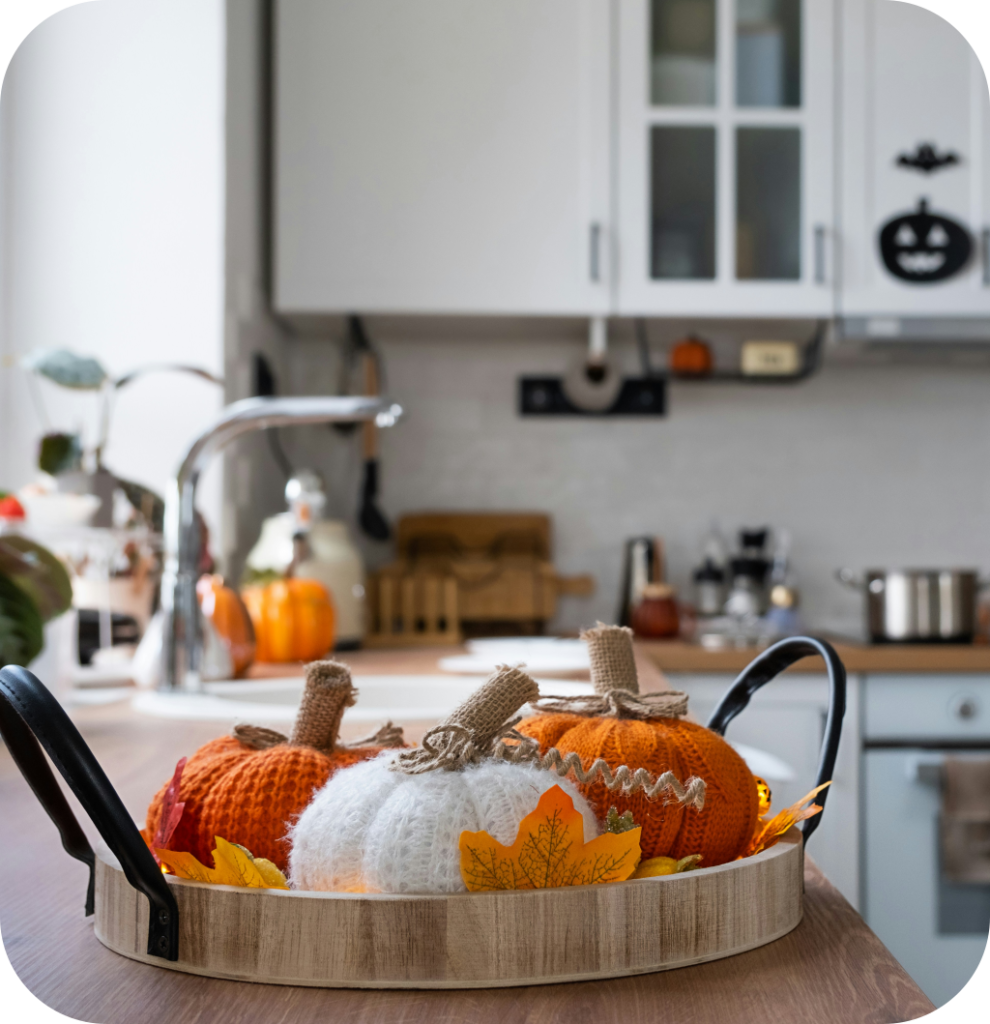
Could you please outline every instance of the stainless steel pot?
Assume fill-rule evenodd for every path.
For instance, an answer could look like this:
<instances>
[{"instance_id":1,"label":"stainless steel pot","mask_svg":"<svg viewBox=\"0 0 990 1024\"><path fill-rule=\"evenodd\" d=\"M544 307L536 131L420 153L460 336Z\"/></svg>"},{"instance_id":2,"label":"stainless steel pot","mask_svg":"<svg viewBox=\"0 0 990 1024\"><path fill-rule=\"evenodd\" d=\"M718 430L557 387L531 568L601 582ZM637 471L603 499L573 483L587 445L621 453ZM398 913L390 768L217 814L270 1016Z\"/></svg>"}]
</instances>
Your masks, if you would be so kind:
<instances>
[{"instance_id":1,"label":"stainless steel pot","mask_svg":"<svg viewBox=\"0 0 990 1024\"><path fill-rule=\"evenodd\" d=\"M975 633L977 616L976 609L978 591L987 584L979 580L977 571L969 569L937 570L869 570L861 575L846 568L837 572L838 579L848 586L865 593L867 629L871 639L876 642L971 642Z\"/></svg>"}]
</instances>

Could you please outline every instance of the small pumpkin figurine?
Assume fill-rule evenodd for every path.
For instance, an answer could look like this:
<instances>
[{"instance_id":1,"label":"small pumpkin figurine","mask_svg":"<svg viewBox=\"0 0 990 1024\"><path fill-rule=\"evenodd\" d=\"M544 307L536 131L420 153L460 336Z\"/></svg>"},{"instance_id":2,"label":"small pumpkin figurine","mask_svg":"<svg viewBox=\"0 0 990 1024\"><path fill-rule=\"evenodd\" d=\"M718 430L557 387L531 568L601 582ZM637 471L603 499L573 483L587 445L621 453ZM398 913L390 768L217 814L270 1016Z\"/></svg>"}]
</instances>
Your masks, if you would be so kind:
<instances>
[{"instance_id":1,"label":"small pumpkin figurine","mask_svg":"<svg viewBox=\"0 0 990 1024\"><path fill-rule=\"evenodd\" d=\"M288 845L285 838L291 824L336 770L377 756L383 749L402 746L402 732L390 723L359 745L341 746L338 735L344 710L355 703L355 692L348 667L330 660L307 665L305 690L290 738L270 729L247 725L235 727L233 735L211 740L189 758L182 773L178 800L186 803L168 848L191 853L202 863L209 864L216 835L246 847L256 856L272 860L283 872L287 867ZM147 812L146 835L154 835L158 827L167 784L155 796Z\"/></svg>"},{"instance_id":2,"label":"small pumpkin figurine","mask_svg":"<svg viewBox=\"0 0 990 1024\"><path fill-rule=\"evenodd\" d=\"M535 681L517 669L502 668L442 723L423 736L422 747L378 758L335 774L316 795L291 831L290 878L293 888L330 891L366 891L390 893L447 893L467 891L460 872L459 835L464 831L486 831L505 846L513 843L521 820L535 809L543 792L558 784L566 791L583 817L586 842L600 834L594 812L573 783L532 764L495 759L492 755L512 724L506 719L540 694Z\"/></svg>"},{"instance_id":3,"label":"small pumpkin figurine","mask_svg":"<svg viewBox=\"0 0 990 1024\"><path fill-rule=\"evenodd\" d=\"M650 801L643 792L610 792L600 778L580 786L600 817L614 804L620 814L629 810L642 829L641 842L644 860L666 855L677 859L700 853L702 866L714 866L734 859L744 852L758 822L759 802L757 783L742 757L719 735L682 717L687 713L687 696L675 691L639 696L631 629L600 625L581 634L588 644L595 697L547 698L534 705L538 714L519 723L517 732L538 741L541 753L555 747L564 755L575 752L586 767L600 757L613 768L623 763L658 776L671 770L676 777L700 776L706 783L704 810L679 802Z\"/></svg>"},{"instance_id":4,"label":"small pumpkin figurine","mask_svg":"<svg viewBox=\"0 0 990 1024\"><path fill-rule=\"evenodd\" d=\"M242 595L253 622L257 643L256 659L260 662L277 663L307 661L324 657L334 646L336 619L332 600L326 588L316 580L290 578L272 581L266 585L253 585L243 588Z\"/></svg>"},{"instance_id":5,"label":"small pumpkin figurine","mask_svg":"<svg viewBox=\"0 0 990 1024\"><path fill-rule=\"evenodd\" d=\"M224 584L223 577L215 574L206 574L199 579L196 588L202 613L209 620L229 652L235 677L242 675L254 660L256 648L255 634L249 613L238 593Z\"/></svg>"}]
</instances>

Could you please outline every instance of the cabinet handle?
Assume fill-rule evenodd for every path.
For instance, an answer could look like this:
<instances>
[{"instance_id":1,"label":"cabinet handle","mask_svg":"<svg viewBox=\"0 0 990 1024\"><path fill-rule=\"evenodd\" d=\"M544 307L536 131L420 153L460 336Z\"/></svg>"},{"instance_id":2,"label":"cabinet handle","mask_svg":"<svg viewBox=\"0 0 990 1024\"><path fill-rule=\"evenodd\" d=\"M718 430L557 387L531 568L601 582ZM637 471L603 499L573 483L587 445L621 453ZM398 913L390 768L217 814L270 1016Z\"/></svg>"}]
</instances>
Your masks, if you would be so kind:
<instances>
[{"instance_id":1,"label":"cabinet handle","mask_svg":"<svg viewBox=\"0 0 990 1024\"><path fill-rule=\"evenodd\" d=\"M990 228L984 228L981 233L982 282L984 286L990 286Z\"/></svg>"},{"instance_id":2,"label":"cabinet handle","mask_svg":"<svg viewBox=\"0 0 990 1024\"><path fill-rule=\"evenodd\" d=\"M598 222L592 222L590 226L589 272L591 281L596 283L601 281L601 261L600 256L602 229L602 225Z\"/></svg>"},{"instance_id":3,"label":"cabinet handle","mask_svg":"<svg viewBox=\"0 0 990 1024\"><path fill-rule=\"evenodd\" d=\"M814 232L814 280L816 284L822 285L826 283L826 228L822 225L816 225Z\"/></svg>"}]
</instances>

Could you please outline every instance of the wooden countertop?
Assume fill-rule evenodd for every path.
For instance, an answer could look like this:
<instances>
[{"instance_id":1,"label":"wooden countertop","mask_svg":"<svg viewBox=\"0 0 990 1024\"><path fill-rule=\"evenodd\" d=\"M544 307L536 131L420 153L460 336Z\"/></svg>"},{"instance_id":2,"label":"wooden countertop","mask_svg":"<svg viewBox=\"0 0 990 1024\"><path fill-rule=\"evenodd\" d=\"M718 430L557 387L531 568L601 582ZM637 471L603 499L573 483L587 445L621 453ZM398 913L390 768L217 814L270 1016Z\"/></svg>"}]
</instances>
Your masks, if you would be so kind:
<instances>
[{"instance_id":1,"label":"wooden countertop","mask_svg":"<svg viewBox=\"0 0 990 1024\"><path fill-rule=\"evenodd\" d=\"M959 645L951 644L861 644L837 640L831 640L849 673L922 673L990 672L990 644ZM745 649L709 650L695 644L675 640L671 641L639 641L636 646L663 672L707 673L738 673L760 652L756 648ZM807 658L788 671L803 672L824 672L824 665L820 658Z\"/></svg>"},{"instance_id":2,"label":"wooden countertop","mask_svg":"<svg viewBox=\"0 0 990 1024\"><path fill-rule=\"evenodd\" d=\"M0 919L6 951L22 982L44 1003L73 1018L115 1024L147 1020L159 1024L263 1024L280 1021L307 1024L339 1019L367 1024L553 1022L644 1024L659 1020L744 1024L789 1024L913 1020L930 1012L934 1007L846 901L807 858L805 918L795 931L766 947L720 961L628 979L527 988L448 991L381 991L325 990L256 985L187 976L130 961L105 949L93 935L91 920L82 916L87 870L62 851L56 831L4 750L0 747ZM159 720L141 716L124 704L78 710L73 717L131 813L140 821L152 793L172 773L176 760L218 733L216 723ZM358 672L427 672L436 661L436 651L409 658L397 652L363 652L347 658ZM92 838L93 828L70 796L74 809Z\"/></svg>"}]
</instances>

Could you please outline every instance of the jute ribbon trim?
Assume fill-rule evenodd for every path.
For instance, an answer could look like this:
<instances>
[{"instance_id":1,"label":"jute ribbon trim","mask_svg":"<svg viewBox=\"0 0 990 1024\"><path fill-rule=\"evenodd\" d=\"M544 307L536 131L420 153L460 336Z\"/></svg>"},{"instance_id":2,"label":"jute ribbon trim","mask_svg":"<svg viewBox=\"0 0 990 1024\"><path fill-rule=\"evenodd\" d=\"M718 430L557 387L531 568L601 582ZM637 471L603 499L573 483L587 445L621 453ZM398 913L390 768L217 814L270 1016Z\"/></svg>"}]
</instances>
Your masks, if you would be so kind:
<instances>
[{"instance_id":1,"label":"jute ribbon trim","mask_svg":"<svg viewBox=\"0 0 990 1024\"><path fill-rule=\"evenodd\" d=\"M598 757L586 771L578 754L574 752L563 755L554 747L541 757L536 742L526 737L521 737L525 742L511 747L499 740L493 755L496 760L506 760L514 763L533 762L541 769L554 772L561 777L571 774L583 785L600 779L609 791L621 790L625 794L632 794L641 790L650 801L667 791L672 792L677 802L701 811L705 804L706 782L699 777L689 777L684 785L670 770L655 778L644 767L632 771L624 764L613 771L604 759Z\"/></svg>"},{"instance_id":2,"label":"jute ribbon trim","mask_svg":"<svg viewBox=\"0 0 990 1024\"><path fill-rule=\"evenodd\" d=\"M663 691L641 695L622 689L614 689L603 694L585 695L566 697L548 696L530 704L537 713L566 713L586 717L611 717L620 719L651 720L661 718L675 718L688 714L688 696L680 691Z\"/></svg>"}]
</instances>

